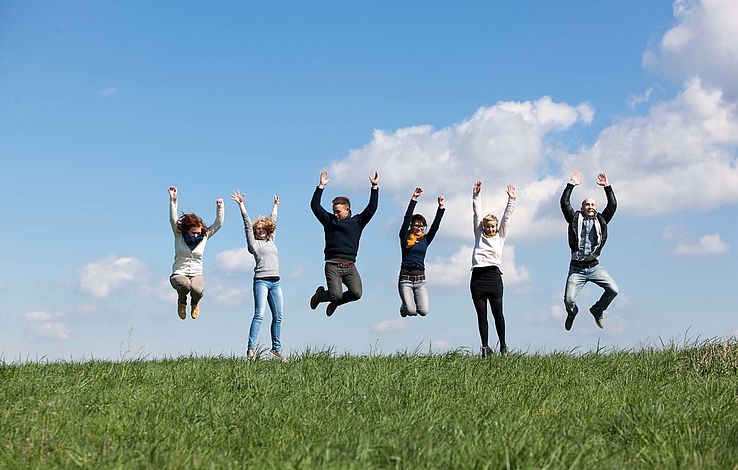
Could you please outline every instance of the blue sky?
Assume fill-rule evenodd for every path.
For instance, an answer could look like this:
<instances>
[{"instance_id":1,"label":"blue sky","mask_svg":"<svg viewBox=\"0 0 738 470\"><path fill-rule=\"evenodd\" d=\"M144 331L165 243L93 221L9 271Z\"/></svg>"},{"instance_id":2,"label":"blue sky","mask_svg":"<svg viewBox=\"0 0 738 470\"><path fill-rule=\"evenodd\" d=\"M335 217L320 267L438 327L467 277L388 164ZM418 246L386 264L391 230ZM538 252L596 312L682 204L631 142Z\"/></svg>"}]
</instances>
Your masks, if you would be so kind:
<instances>
[{"instance_id":1,"label":"blue sky","mask_svg":"<svg viewBox=\"0 0 738 470\"><path fill-rule=\"evenodd\" d=\"M183 354L243 354L253 307L251 288L253 262L246 253L238 209L227 195L240 187L251 214L268 214L273 193L282 197L278 226L285 309L283 344L288 352L329 346L340 352L478 349L476 321L468 290L472 182L482 178L484 202L493 213L503 210L505 184L517 184L520 194L505 253L505 308L509 347L521 351L588 350L601 346L628 348L686 339L737 335L735 273L738 134L738 6L727 0L677 2L397 2L293 4L170 2L0 2L0 153L4 183L0 189L7 229L0 233L0 242L8 251L0 277L0 355L5 361L172 356ZM569 253L557 200L573 168L584 171L585 183L574 191L574 203L590 195L605 204L595 173L607 170L620 204L601 260L622 291L607 313L607 329L599 331L589 317L580 316L571 332L564 332L562 295ZM322 229L309 210L309 199L324 167L331 178L325 199L348 194L356 209L367 203L370 172L380 170L380 209L362 237L358 266L364 282L364 299L341 308L331 319L306 307L310 294L322 280ZM208 244L205 263L206 291L199 320L178 320L174 292L168 284L174 248L167 218L168 184L180 188L180 209L196 212L212 223L216 197L226 198L226 225ZM400 255L396 234L407 200L417 184L427 189L418 208L431 217L436 194L447 195L448 212L427 257L431 312L428 318L400 319L396 281ZM600 290L587 285L579 303L588 307ZM259 339L269 345L266 326Z\"/></svg>"}]
</instances>

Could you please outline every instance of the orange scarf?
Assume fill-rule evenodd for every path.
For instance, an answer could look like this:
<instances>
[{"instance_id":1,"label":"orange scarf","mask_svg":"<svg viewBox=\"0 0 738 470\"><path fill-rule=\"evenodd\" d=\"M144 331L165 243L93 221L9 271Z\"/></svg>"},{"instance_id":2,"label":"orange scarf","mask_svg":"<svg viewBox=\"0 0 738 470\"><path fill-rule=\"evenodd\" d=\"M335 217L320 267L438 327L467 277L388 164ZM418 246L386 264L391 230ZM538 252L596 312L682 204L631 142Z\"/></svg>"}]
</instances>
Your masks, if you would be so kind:
<instances>
[{"instance_id":1,"label":"orange scarf","mask_svg":"<svg viewBox=\"0 0 738 470\"><path fill-rule=\"evenodd\" d=\"M420 234L416 235L411 231L408 237L406 244L406 249L408 249L412 247L416 244L422 239L423 239L425 235L426 234L422 231L418 233Z\"/></svg>"}]
</instances>

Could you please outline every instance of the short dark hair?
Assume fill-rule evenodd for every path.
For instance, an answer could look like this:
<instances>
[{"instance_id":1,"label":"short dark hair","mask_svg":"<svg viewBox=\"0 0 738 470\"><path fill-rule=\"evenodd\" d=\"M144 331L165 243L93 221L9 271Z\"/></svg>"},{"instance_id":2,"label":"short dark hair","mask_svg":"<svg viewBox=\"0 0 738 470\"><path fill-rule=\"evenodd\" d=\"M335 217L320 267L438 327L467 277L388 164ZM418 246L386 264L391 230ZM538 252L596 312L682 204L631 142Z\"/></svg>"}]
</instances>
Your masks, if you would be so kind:
<instances>
[{"instance_id":1,"label":"short dark hair","mask_svg":"<svg viewBox=\"0 0 738 470\"><path fill-rule=\"evenodd\" d=\"M333 206L339 204L346 205L350 210L350 202L349 198L342 196L338 196L340 197L335 197L332 202Z\"/></svg>"},{"instance_id":2,"label":"short dark hair","mask_svg":"<svg viewBox=\"0 0 738 470\"><path fill-rule=\"evenodd\" d=\"M423 226L427 227L427 222L425 218L420 214L415 214L412 216L411 223L412 224L413 224L418 220L422 222L423 224Z\"/></svg>"}]
</instances>

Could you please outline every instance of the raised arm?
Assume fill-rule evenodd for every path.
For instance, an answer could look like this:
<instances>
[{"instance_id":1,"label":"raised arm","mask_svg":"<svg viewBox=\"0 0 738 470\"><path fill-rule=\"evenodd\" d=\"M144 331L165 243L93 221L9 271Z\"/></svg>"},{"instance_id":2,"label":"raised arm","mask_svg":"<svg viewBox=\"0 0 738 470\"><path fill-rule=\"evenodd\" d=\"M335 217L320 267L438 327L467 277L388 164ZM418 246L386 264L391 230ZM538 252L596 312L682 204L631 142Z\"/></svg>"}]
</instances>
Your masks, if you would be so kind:
<instances>
[{"instance_id":1,"label":"raised arm","mask_svg":"<svg viewBox=\"0 0 738 470\"><path fill-rule=\"evenodd\" d=\"M377 171L375 171L374 175L369 178L371 184L370 199L365 209L358 215L359 219L359 223L362 228L367 225L377 210L378 204L378 196L379 192L378 187L379 176Z\"/></svg>"},{"instance_id":2,"label":"raised arm","mask_svg":"<svg viewBox=\"0 0 738 470\"><path fill-rule=\"evenodd\" d=\"M169 219L172 230L176 236L177 230L177 210L178 206L177 197L177 188L173 186L169 186L168 190L170 198L169 211Z\"/></svg>"},{"instance_id":3,"label":"raised arm","mask_svg":"<svg viewBox=\"0 0 738 470\"><path fill-rule=\"evenodd\" d=\"M560 206L565 219L569 224L573 219L575 213L570 203L571 195L573 188L581 183L581 171L575 170L572 175L563 192L560 201Z\"/></svg>"},{"instance_id":4,"label":"raised arm","mask_svg":"<svg viewBox=\"0 0 738 470\"><path fill-rule=\"evenodd\" d=\"M252 248L254 245L255 239L253 231L252 223L251 221L244 203L245 198L243 194L242 195L238 189L232 193L231 198L233 200L238 204L241 212L244 226L244 230L248 248L250 252L254 252Z\"/></svg>"},{"instance_id":5,"label":"raised arm","mask_svg":"<svg viewBox=\"0 0 738 470\"><path fill-rule=\"evenodd\" d=\"M481 199L480 192L481 194L482 181L476 181L473 186L473 196L472 200L473 212L473 223L474 229L475 235L479 229L481 232Z\"/></svg>"},{"instance_id":6,"label":"raised arm","mask_svg":"<svg viewBox=\"0 0 738 470\"><path fill-rule=\"evenodd\" d=\"M607 204L601 215L605 220L605 221L609 223L613 216L617 208L617 202L615 197L614 192L608 180L606 173L602 172L603 173L599 173L598 178L597 184L603 187L606 195L607 200Z\"/></svg>"},{"instance_id":7,"label":"raised arm","mask_svg":"<svg viewBox=\"0 0 738 470\"><path fill-rule=\"evenodd\" d=\"M508 197L508 199L506 207L499 225L498 231L501 238L505 238L507 234L507 229L509 222L509 220L514 210L516 203L516 188L512 185L508 185L506 190Z\"/></svg>"},{"instance_id":8,"label":"raised arm","mask_svg":"<svg viewBox=\"0 0 738 470\"><path fill-rule=\"evenodd\" d=\"M214 222L211 226L207 228L207 237L209 238L213 236L222 226L224 221L224 206L222 197L216 200L216 218Z\"/></svg>"},{"instance_id":9,"label":"raised arm","mask_svg":"<svg viewBox=\"0 0 738 470\"><path fill-rule=\"evenodd\" d=\"M406 210L400 230L399 235L401 246L404 247L407 241L408 236L410 231L410 227L414 210L416 206L418 197L422 194L422 188L416 187Z\"/></svg>"},{"instance_id":10,"label":"raised arm","mask_svg":"<svg viewBox=\"0 0 738 470\"><path fill-rule=\"evenodd\" d=\"M320 175L320 182L313 194L310 205L311 209L315 216L322 225L328 224L332 215L321 206L321 200L324 188L327 184L329 180L327 176L327 171L323 170Z\"/></svg>"},{"instance_id":11,"label":"raised arm","mask_svg":"<svg viewBox=\"0 0 738 470\"><path fill-rule=\"evenodd\" d=\"M441 220L445 212L445 197L442 195L438 195L438 207L433 221L426 235L427 242L428 246L434 238L440 226Z\"/></svg>"},{"instance_id":12,"label":"raised arm","mask_svg":"<svg viewBox=\"0 0 738 470\"><path fill-rule=\"evenodd\" d=\"M280 201L279 197L275 193L274 197L274 201L271 216L275 223L276 224L278 212L278 207L280 203ZM274 240L276 239L276 227L274 231L272 234L271 239Z\"/></svg>"}]
</instances>

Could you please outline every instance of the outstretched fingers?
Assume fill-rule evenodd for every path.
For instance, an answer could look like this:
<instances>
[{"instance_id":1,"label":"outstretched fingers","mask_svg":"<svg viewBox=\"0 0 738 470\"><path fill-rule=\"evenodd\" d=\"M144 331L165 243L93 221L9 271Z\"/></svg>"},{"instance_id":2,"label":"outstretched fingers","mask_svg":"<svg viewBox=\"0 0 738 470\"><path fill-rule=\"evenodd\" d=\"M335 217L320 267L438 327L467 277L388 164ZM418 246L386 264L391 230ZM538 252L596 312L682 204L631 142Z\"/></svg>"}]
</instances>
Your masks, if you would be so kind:
<instances>
[{"instance_id":1,"label":"outstretched fingers","mask_svg":"<svg viewBox=\"0 0 738 470\"><path fill-rule=\"evenodd\" d=\"M506 190L508 197L513 198L517 197L516 196L516 187L513 185L508 185L506 189Z\"/></svg>"}]
</instances>

